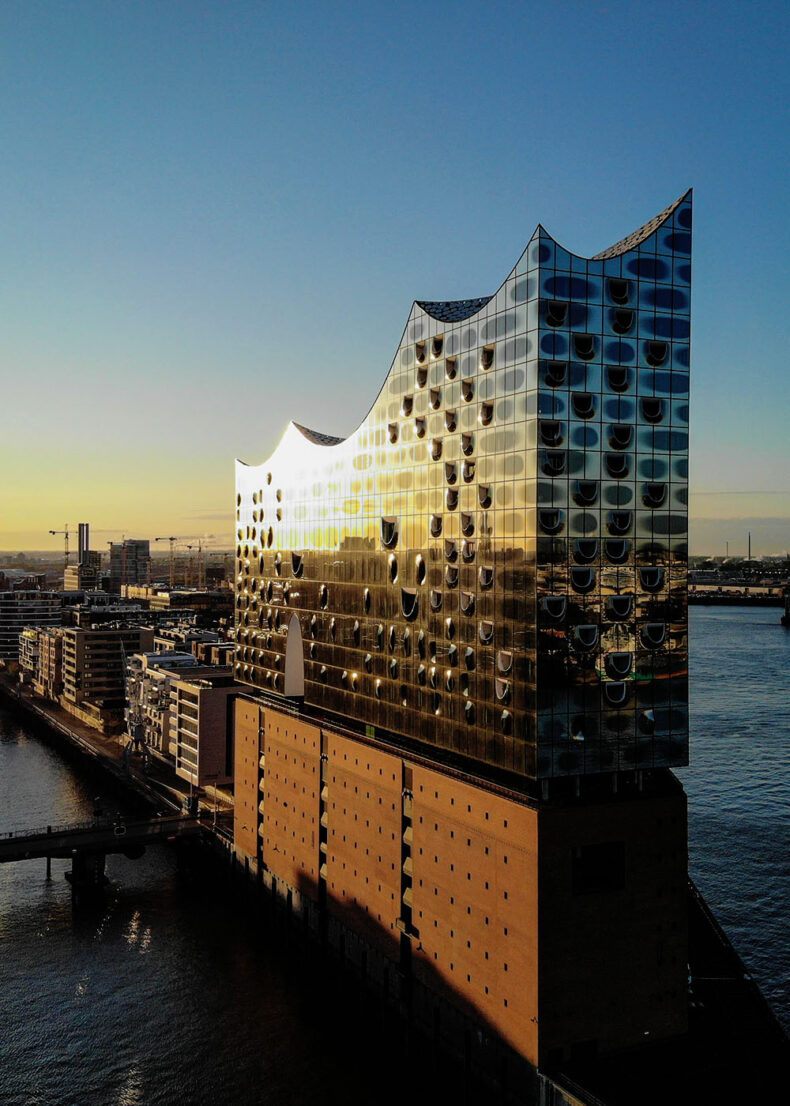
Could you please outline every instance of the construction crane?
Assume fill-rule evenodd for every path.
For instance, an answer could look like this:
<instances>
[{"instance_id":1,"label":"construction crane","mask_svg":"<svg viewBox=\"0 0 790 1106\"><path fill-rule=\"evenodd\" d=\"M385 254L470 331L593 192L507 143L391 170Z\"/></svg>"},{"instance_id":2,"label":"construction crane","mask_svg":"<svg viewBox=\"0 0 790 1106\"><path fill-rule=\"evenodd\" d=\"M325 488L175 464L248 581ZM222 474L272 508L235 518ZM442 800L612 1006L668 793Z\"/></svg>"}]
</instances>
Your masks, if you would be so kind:
<instances>
[{"instance_id":1,"label":"construction crane","mask_svg":"<svg viewBox=\"0 0 790 1106\"><path fill-rule=\"evenodd\" d=\"M70 534L68 523L66 523L63 530L57 530L53 529L49 530L50 535L64 534L64 547L65 551L64 562L64 570L68 567L69 559L69 532Z\"/></svg>"},{"instance_id":2,"label":"construction crane","mask_svg":"<svg viewBox=\"0 0 790 1106\"><path fill-rule=\"evenodd\" d=\"M175 583L175 542L181 539L175 536L167 537L155 537L154 542L165 541L169 541L169 584L170 590L173 590Z\"/></svg>"},{"instance_id":3,"label":"construction crane","mask_svg":"<svg viewBox=\"0 0 790 1106\"><path fill-rule=\"evenodd\" d=\"M191 581L192 574L194 567L194 558L192 554L193 549L197 549L198 553L197 564L197 586L199 589L205 586L205 566L202 540L199 540L197 546L189 544L186 547L190 552L188 563L188 572L189 578L187 581L188 585Z\"/></svg>"}]
</instances>

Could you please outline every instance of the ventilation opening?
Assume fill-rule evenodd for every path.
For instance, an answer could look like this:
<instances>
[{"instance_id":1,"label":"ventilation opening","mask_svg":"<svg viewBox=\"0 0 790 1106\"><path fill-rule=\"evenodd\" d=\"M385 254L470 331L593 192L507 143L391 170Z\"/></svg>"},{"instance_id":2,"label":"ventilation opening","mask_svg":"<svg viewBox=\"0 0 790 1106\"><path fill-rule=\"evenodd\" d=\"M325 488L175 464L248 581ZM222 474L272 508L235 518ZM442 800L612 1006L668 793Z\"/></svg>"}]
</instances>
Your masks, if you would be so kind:
<instances>
[{"instance_id":1,"label":"ventilation opening","mask_svg":"<svg viewBox=\"0 0 790 1106\"><path fill-rule=\"evenodd\" d=\"M431 536L435 538L440 536L442 532L442 516L433 514L431 517L430 524L430 530Z\"/></svg>"},{"instance_id":2,"label":"ventilation opening","mask_svg":"<svg viewBox=\"0 0 790 1106\"><path fill-rule=\"evenodd\" d=\"M398 521L396 517L390 516L382 516L380 522L381 543L385 548L392 549L397 545L398 539Z\"/></svg>"},{"instance_id":3,"label":"ventilation opening","mask_svg":"<svg viewBox=\"0 0 790 1106\"><path fill-rule=\"evenodd\" d=\"M441 609L443 601L443 596L441 592L436 590L431 590L430 595L430 606L432 611L437 612Z\"/></svg>"},{"instance_id":4,"label":"ventilation opening","mask_svg":"<svg viewBox=\"0 0 790 1106\"><path fill-rule=\"evenodd\" d=\"M479 419L480 422L484 427L490 424L493 418L494 406L492 402L486 401L481 404Z\"/></svg>"},{"instance_id":5,"label":"ventilation opening","mask_svg":"<svg viewBox=\"0 0 790 1106\"><path fill-rule=\"evenodd\" d=\"M567 453L564 451L551 450L546 452L543 457L541 467L544 474L553 478L559 477L565 473L567 465Z\"/></svg>"},{"instance_id":6,"label":"ventilation opening","mask_svg":"<svg viewBox=\"0 0 790 1106\"><path fill-rule=\"evenodd\" d=\"M563 512L558 509L552 508L546 508L538 510L538 521L541 529L546 533L552 535L558 534L563 529Z\"/></svg>"},{"instance_id":7,"label":"ventilation opening","mask_svg":"<svg viewBox=\"0 0 790 1106\"><path fill-rule=\"evenodd\" d=\"M626 705L628 698L628 685L623 682L611 682L603 684L603 692L608 705L616 709Z\"/></svg>"},{"instance_id":8,"label":"ventilation opening","mask_svg":"<svg viewBox=\"0 0 790 1106\"><path fill-rule=\"evenodd\" d=\"M445 413L445 426L448 432L455 432L457 425L457 412L453 409L448 409Z\"/></svg>"},{"instance_id":9,"label":"ventilation opening","mask_svg":"<svg viewBox=\"0 0 790 1106\"><path fill-rule=\"evenodd\" d=\"M614 479L621 479L629 475L629 467L628 458L625 454L611 453L605 454L605 464L608 475Z\"/></svg>"},{"instance_id":10,"label":"ventilation opening","mask_svg":"<svg viewBox=\"0 0 790 1106\"><path fill-rule=\"evenodd\" d=\"M591 506L596 503L598 496L598 484L594 481L576 481L574 485L573 496L574 502L580 506Z\"/></svg>"},{"instance_id":11,"label":"ventilation opening","mask_svg":"<svg viewBox=\"0 0 790 1106\"><path fill-rule=\"evenodd\" d=\"M573 567L571 570L571 583L573 588L577 593L586 594L594 589L596 582L596 573L592 568L586 567Z\"/></svg>"},{"instance_id":12,"label":"ventilation opening","mask_svg":"<svg viewBox=\"0 0 790 1106\"><path fill-rule=\"evenodd\" d=\"M426 430L426 417L417 417L415 420L415 431L417 438L421 439L425 436Z\"/></svg>"},{"instance_id":13,"label":"ventilation opening","mask_svg":"<svg viewBox=\"0 0 790 1106\"><path fill-rule=\"evenodd\" d=\"M573 411L577 418L584 419L590 419L595 415L596 409L595 398L591 393L583 392L573 394L572 401Z\"/></svg>"},{"instance_id":14,"label":"ventilation opening","mask_svg":"<svg viewBox=\"0 0 790 1106\"><path fill-rule=\"evenodd\" d=\"M626 424L614 424L609 429L609 434L608 438L611 449L624 450L629 448L633 440L633 427Z\"/></svg>"},{"instance_id":15,"label":"ventilation opening","mask_svg":"<svg viewBox=\"0 0 790 1106\"><path fill-rule=\"evenodd\" d=\"M470 483L474 478L476 467L475 461L466 460L463 464L462 469L462 475L465 483Z\"/></svg>"},{"instance_id":16,"label":"ventilation opening","mask_svg":"<svg viewBox=\"0 0 790 1106\"><path fill-rule=\"evenodd\" d=\"M464 536L470 537L475 533L475 526L474 515L469 512L462 512L460 517L461 519L461 529Z\"/></svg>"},{"instance_id":17,"label":"ventilation opening","mask_svg":"<svg viewBox=\"0 0 790 1106\"><path fill-rule=\"evenodd\" d=\"M293 577L299 578L303 575L303 554L296 552L291 552L291 563Z\"/></svg>"},{"instance_id":18,"label":"ventilation opening","mask_svg":"<svg viewBox=\"0 0 790 1106\"><path fill-rule=\"evenodd\" d=\"M479 572L479 583L482 590L486 590L492 587L494 580L494 569L490 566L481 566Z\"/></svg>"},{"instance_id":19,"label":"ventilation opening","mask_svg":"<svg viewBox=\"0 0 790 1106\"><path fill-rule=\"evenodd\" d=\"M475 596L473 592L462 591L460 599L460 607L463 614L470 615L474 613L475 605Z\"/></svg>"},{"instance_id":20,"label":"ventilation opening","mask_svg":"<svg viewBox=\"0 0 790 1106\"><path fill-rule=\"evenodd\" d=\"M513 656L512 652L500 650L497 654L497 670L503 674L507 674L512 670Z\"/></svg>"},{"instance_id":21,"label":"ventilation opening","mask_svg":"<svg viewBox=\"0 0 790 1106\"><path fill-rule=\"evenodd\" d=\"M428 374L428 369L427 365L419 365L416 374L416 381L417 387L421 389L424 388L427 382Z\"/></svg>"},{"instance_id":22,"label":"ventilation opening","mask_svg":"<svg viewBox=\"0 0 790 1106\"><path fill-rule=\"evenodd\" d=\"M648 567L643 567L639 569L640 582L643 589L648 592L655 592L661 589L663 585L665 576L664 569L658 566L652 566Z\"/></svg>"},{"instance_id":23,"label":"ventilation opening","mask_svg":"<svg viewBox=\"0 0 790 1106\"><path fill-rule=\"evenodd\" d=\"M567 605L567 600L565 596L557 595L544 596L541 602L541 606L545 614L550 618L554 620L560 620L565 616Z\"/></svg>"},{"instance_id":24,"label":"ventilation opening","mask_svg":"<svg viewBox=\"0 0 790 1106\"><path fill-rule=\"evenodd\" d=\"M441 389L437 387L438 388L431 388L429 394L429 399L431 407L437 411L441 404Z\"/></svg>"},{"instance_id":25,"label":"ventilation opening","mask_svg":"<svg viewBox=\"0 0 790 1106\"><path fill-rule=\"evenodd\" d=\"M629 511L612 511L608 513L607 524L608 532L614 535L623 535L629 532L632 524L632 513Z\"/></svg>"},{"instance_id":26,"label":"ventilation opening","mask_svg":"<svg viewBox=\"0 0 790 1106\"><path fill-rule=\"evenodd\" d=\"M488 370L493 366L494 360L494 352L495 348L493 344L484 347L481 353L480 366L483 370Z\"/></svg>"},{"instance_id":27,"label":"ventilation opening","mask_svg":"<svg viewBox=\"0 0 790 1106\"><path fill-rule=\"evenodd\" d=\"M607 366L605 372L607 385L613 392L623 392L628 389L630 382L630 377L629 370L623 366Z\"/></svg>"},{"instance_id":28,"label":"ventilation opening","mask_svg":"<svg viewBox=\"0 0 790 1106\"><path fill-rule=\"evenodd\" d=\"M411 632L408 628L404 631L402 643L404 655L408 658L411 654Z\"/></svg>"},{"instance_id":29,"label":"ventilation opening","mask_svg":"<svg viewBox=\"0 0 790 1106\"><path fill-rule=\"evenodd\" d=\"M663 506L666 500L667 494L667 486L663 483L649 483L644 485L642 498L644 505L650 509L657 509Z\"/></svg>"},{"instance_id":30,"label":"ventilation opening","mask_svg":"<svg viewBox=\"0 0 790 1106\"><path fill-rule=\"evenodd\" d=\"M402 415L405 417L411 416L413 409L413 395L404 395L402 399L401 410Z\"/></svg>"},{"instance_id":31,"label":"ventilation opening","mask_svg":"<svg viewBox=\"0 0 790 1106\"><path fill-rule=\"evenodd\" d=\"M430 447L431 453L432 460L437 460L441 458L442 454L442 439L438 438L433 438Z\"/></svg>"},{"instance_id":32,"label":"ventilation opening","mask_svg":"<svg viewBox=\"0 0 790 1106\"><path fill-rule=\"evenodd\" d=\"M475 706L473 702L469 701L465 702L464 710L465 720L468 725L473 725L475 722Z\"/></svg>"},{"instance_id":33,"label":"ventilation opening","mask_svg":"<svg viewBox=\"0 0 790 1106\"><path fill-rule=\"evenodd\" d=\"M621 680L626 678L631 672L633 661L633 655L628 652L614 652L606 655L605 660L605 666L607 674L612 678L616 680Z\"/></svg>"},{"instance_id":34,"label":"ventilation opening","mask_svg":"<svg viewBox=\"0 0 790 1106\"><path fill-rule=\"evenodd\" d=\"M453 488L448 488L445 495L445 503L448 510L454 510L457 508L459 500L459 494L457 489Z\"/></svg>"},{"instance_id":35,"label":"ventilation opening","mask_svg":"<svg viewBox=\"0 0 790 1106\"><path fill-rule=\"evenodd\" d=\"M408 621L412 621L416 618L419 611L419 601L416 589L401 588L401 611L404 618Z\"/></svg>"},{"instance_id":36,"label":"ventilation opening","mask_svg":"<svg viewBox=\"0 0 790 1106\"><path fill-rule=\"evenodd\" d=\"M363 608L365 613L369 613L371 608L371 593L369 589L365 587L363 594Z\"/></svg>"},{"instance_id":37,"label":"ventilation opening","mask_svg":"<svg viewBox=\"0 0 790 1106\"><path fill-rule=\"evenodd\" d=\"M390 423L388 426L388 436L390 443L395 444L398 440L398 423Z\"/></svg>"},{"instance_id":38,"label":"ventilation opening","mask_svg":"<svg viewBox=\"0 0 790 1106\"><path fill-rule=\"evenodd\" d=\"M476 543L473 541L463 541L462 550L462 560L466 563L474 562L476 550Z\"/></svg>"},{"instance_id":39,"label":"ventilation opening","mask_svg":"<svg viewBox=\"0 0 790 1106\"><path fill-rule=\"evenodd\" d=\"M423 584L426 577L426 565L422 556L418 555L415 562L416 572L416 579L418 584Z\"/></svg>"},{"instance_id":40,"label":"ventilation opening","mask_svg":"<svg viewBox=\"0 0 790 1106\"><path fill-rule=\"evenodd\" d=\"M539 425L539 431L540 439L542 444L550 447L560 446L563 442L564 436L562 424L560 422L552 420L542 420Z\"/></svg>"},{"instance_id":41,"label":"ventilation opening","mask_svg":"<svg viewBox=\"0 0 790 1106\"><path fill-rule=\"evenodd\" d=\"M662 365L667 360L668 352L668 344L664 341L659 341L651 340L647 342L646 355L646 359L649 365L656 367Z\"/></svg>"},{"instance_id":42,"label":"ventilation opening","mask_svg":"<svg viewBox=\"0 0 790 1106\"><path fill-rule=\"evenodd\" d=\"M609 562L615 564L622 564L627 560L630 553L630 541L623 539L612 538L605 541L605 554Z\"/></svg>"},{"instance_id":43,"label":"ventilation opening","mask_svg":"<svg viewBox=\"0 0 790 1106\"><path fill-rule=\"evenodd\" d=\"M447 357L445 364L445 372L447 380L454 380L457 374L457 357Z\"/></svg>"},{"instance_id":44,"label":"ventilation opening","mask_svg":"<svg viewBox=\"0 0 790 1106\"><path fill-rule=\"evenodd\" d=\"M353 625L352 636L355 647L359 647L361 640L361 628L359 620L355 620Z\"/></svg>"},{"instance_id":45,"label":"ventilation opening","mask_svg":"<svg viewBox=\"0 0 790 1106\"><path fill-rule=\"evenodd\" d=\"M545 382L547 386L554 388L563 386L566 382L568 373L568 366L567 362L551 361L546 364L545 373Z\"/></svg>"},{"instance_id":46,"label":"ventilation opening","mask_svg":"<svg viewBox=\"0 0 790 1106\"><path fill-rule=\"evenodd\" d=\"M662 623L647 623L642 627L640 635L641 641L644 647L650 650L660 648L664 643L666 636L666 626Z\"/></svg>"},{"instance_id":47,"label":"ventilation opening","mask_svg":"<svg viewBox=\"0 0 790 1106\"><path fill-rule=\"evenodd\" d=\"M630 298L628 281L620 278L609 278L608 285L609 296L612 301L617 304L624 304L628 303Z\"/></svg>"},{"instance_id":48,"label":"ventilation opening","mask_svg":"<svg viewBox=\"0 0 790 1106\"><path fill-rule=\"evenodd\" d=\"M573 339L575 353L578 358L582 360L592 360L595 356L595 340L593 334L574 334Z\"/></svg>"},{"instance_id":49,"label":"ventilation opening","mask_svg":"<svg viewBox=\"0 0 790 1106\"><path fill-rule=\"evenodd\" d=\"M319 604L322 609L326 609L328 602L328 591L327 586L322 584L319 589Z\"/></svg>"},{"instance_id":50,"label":"ventilation opening","mask_svg":"<svg viewBox=\"0 0 790 1106\"><path fill-rule=\"evenodd\" d=\"M444 468L445 470L445 478L447 483L451 485L455 484L457 481L457 466L455 462L445 462Z\"/></svg>"},{"instance_id":51,"label":"ventilation opening","mask_svg":"<svg viewBox=\"0 0 790 1106\"><path fill-rule=\"evenodd\" d=\"M578 625L574 631L574 641L577 646L584 650L591 650L598 644L599 638L599 630L597 626L592 624Z\"/></svg>"},{"instance_id":52,"label":"ventilation opening","mask_svg":"<svg viewBox=\"0 0 790 1106\"><path fill-rule=\"evenodd\" d=\"M493 641L494 631L494 625L492 621L485 620L480 623L479 628L479 639L482 644L487 645Z\"/></svg>"},{"instance_id":53,"label":"ventilation opening","mask_svg":"<svg viewBox=\"0 0 790 1106\"><path fill-rule=\"evenodd\" d=\"M495 694L497 701L498 701L504 704L509 704L511 695L509 681L499 678L495 678Z\"/></svg>"},{"instance_id":54,"label":"ventilation opening","mask_svg":"<svg viewBox=\"0 0 790 1106\"><path fill-rule=\"evenodd\" d=\"M453 564L457 560L458 552L457 542L453 539L445 539L444 546L446 559Z\"/></svg>"},{"instance_id":55,"label":"ventilation opening","mask_svg":"<svg viewBox=\"0 0 790 1106\"><path fill-rule=\"evenodd\" d=\"M643 417L648 423L658 423L662 421L664 416L664 404L662 399L655 397L643 397L641 400L641 409Z\"/></svg>"},{"instance_id":56,"label":"ventilation opening","mask_svg":"<svg viewBox=\"0 0 790 1106\"><path fill-rule=\"evenodd\" d=\"M462 451L465 456L470 456L474 450L474 436L470 433L462 433L461 445Z\"/></svg>"},{"instance_id":57,"label":"ventilation opening","mask_svg":"<svg viewBox=\"0 0 790 1106\"><path fill-rule=\"evenodd\" d=\"M425 686L427 682L427 673L426 668L424 664L420 664L417 671L417 681L420 686Z\"/></svg>"},{"instance_id":58,"label":"ventilation opening","mask_svg":"<svg viewBox=\"0 0 790 1106\"><path fill-rule=\"evenodd\" d=\"M474 382L470 379L464 379L461 384L461 390L463 399L467 402L471 401L474 396Z\"/></svg>"},{"instance_id":59,"label":"ventilation opening","mask_svg":"<svg viewBox=\"0 0 790 1106\"><path fill-rule=\"evenodd\" d=\"M635 314L633 310L620 308L613 311L612 316L612 330L617 334L626 334L631 330L634 324Z\"/></svg>"},{"instance_id":60,"label":"ventilation opening","mask_svg":"<svg viewBox=\"0 0 790 1106\"><path fill-rule=\"evenodd\" d=\"M441 357L443 351L444 341L443 336L435 336L432 340L431 347L431 351L433 358L437 359Z\"/></svg>"},{"instance_id":61,"label":"ventilation opening","mask_svg":"<svg viewBox=\"0 0 790 1106\"><path fill-rule=\"evenodd\" d=\"M457 565L447 565L445 569L445 582L447 587L452 589L456 587L459 581L459 570Z\"/></svg>"},{"instance_id":62,"label":"ventilation opening","mask_svg":"<svg viewBox=\"0 0 790 1106\"><path fill-rule=\"evenodd\" d=\"M418 364L423 364L426 359L426 341L420 341L415 344L415 358Z\"/></svg>"},{"instance_id":63,"label":"ventilation opening","mask_svg":"<svg viewBox=\"0 0 790 1106\"><path fill-rule=\"evenodd\" d=\"M389 574L391 582L396 582L398 575L398 565L397 558L391 554L389 558L388 567L389 565Z\"/></svg>"},{"instance_id":64,"label":"ventilation opening","mask_svg":"<svg viewBox=\"0 0 790 1106\"><path fill-rule=\"evenodd\" d=\"M449 617L445 621L445 632L448 639L454 638L456 630L455 625L453 618Z\"/></svg>"},{"instance_id":65,"label":"ventilation opening","mask_svg":"<svg viewBox=\"0 0 790 1106\"><path fill-rule=\"evenodd\" d=\"M546 324L552 327L561 327L565 325L567 319L568 309L568 304L565 302L553 300L547 302L546 307Z\"/></svg>"},{"instance_id":66,"label":"ventilation opening","mask_svg":"<svg viewBox=\"0 0 790 1106\"><path fill-rule=\"evenodd\" d=\"M478 486L478 498L481 508L486 509L491 508L492 501L491 486L486 484L482 484Z\"/></svg>"},{"instance_id":67,"label":"ventilation opening","mask_svg":"<svg viewBox=\"0 0 790 1106\"><path fill-rule=\"evenodd\" d=\"M608 597L607 602L607 613L612 620L619 621L623 620L629 617L631 613L633 605L633 597L629 595L613 595Z\"/></svg>"}]
</instances>

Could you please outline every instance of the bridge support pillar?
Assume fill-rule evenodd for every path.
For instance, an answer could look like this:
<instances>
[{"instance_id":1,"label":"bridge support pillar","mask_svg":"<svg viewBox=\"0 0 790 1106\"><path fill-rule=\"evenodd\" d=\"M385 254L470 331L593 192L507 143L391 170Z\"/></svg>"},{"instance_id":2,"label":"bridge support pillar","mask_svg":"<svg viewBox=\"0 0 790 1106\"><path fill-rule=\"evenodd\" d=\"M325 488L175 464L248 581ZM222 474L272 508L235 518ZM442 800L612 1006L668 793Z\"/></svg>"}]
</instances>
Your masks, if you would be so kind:
<instances>
[{"instance_id":1,"label":"bridge support pillar","mask_svg":"<svg viewBox=\"0 0 790 1106\"><path fill-rule=\"evenodd\" d=\"M66 873L66 877L70 883L73 895L81 892L94 893L102 890L107 881L105 871L106 855L102 853L75 853L72 858L72 865L71 872Z\"/></svg>"}]
</instances>

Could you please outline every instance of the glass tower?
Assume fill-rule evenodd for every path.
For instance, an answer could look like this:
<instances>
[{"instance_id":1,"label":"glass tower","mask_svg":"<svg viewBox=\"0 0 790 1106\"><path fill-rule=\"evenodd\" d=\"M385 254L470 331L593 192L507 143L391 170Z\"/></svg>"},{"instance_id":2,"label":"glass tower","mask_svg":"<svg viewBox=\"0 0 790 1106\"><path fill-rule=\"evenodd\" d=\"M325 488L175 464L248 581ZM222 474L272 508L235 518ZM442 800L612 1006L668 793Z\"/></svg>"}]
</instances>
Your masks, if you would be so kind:
<instances>
[{"instance_id":1,"label":"glass tower","mask_svg":"<svg viewBox=\"0 0 790 1106\"><path fill-rule=\"evenodd\" d=\"M389 373L367 417L345 440L290 424L270 458L259 467L237 463L236 678L247 685L303 700L366 732L407 739L534 779L684 765L687 761L687 496L691 196L689 192L635 233L591 259L571 254L539 227L513 270L492 296L453 302L415 302Z\"/></svg>"}]
</instances>

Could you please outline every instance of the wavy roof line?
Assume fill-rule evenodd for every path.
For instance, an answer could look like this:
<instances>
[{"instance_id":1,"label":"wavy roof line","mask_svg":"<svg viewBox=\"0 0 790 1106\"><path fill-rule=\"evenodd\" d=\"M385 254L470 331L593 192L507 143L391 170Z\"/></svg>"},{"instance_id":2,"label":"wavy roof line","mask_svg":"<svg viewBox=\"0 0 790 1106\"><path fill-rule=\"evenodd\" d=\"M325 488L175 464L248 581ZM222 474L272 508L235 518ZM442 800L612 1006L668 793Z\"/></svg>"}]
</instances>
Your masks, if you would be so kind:
<instances>
[{"instance_id":1,"label":"wavy roof line","mask_svg":"<svg viewBox=\"0 0 790 1106\"><path fill-rule=\"evenodd\" d=\"M689 189L665 209L642 226L604 251L592 256L591 260L602 260L616 257L638 246L660 227L692 191Z\"/></svg>"}]
</instances>

